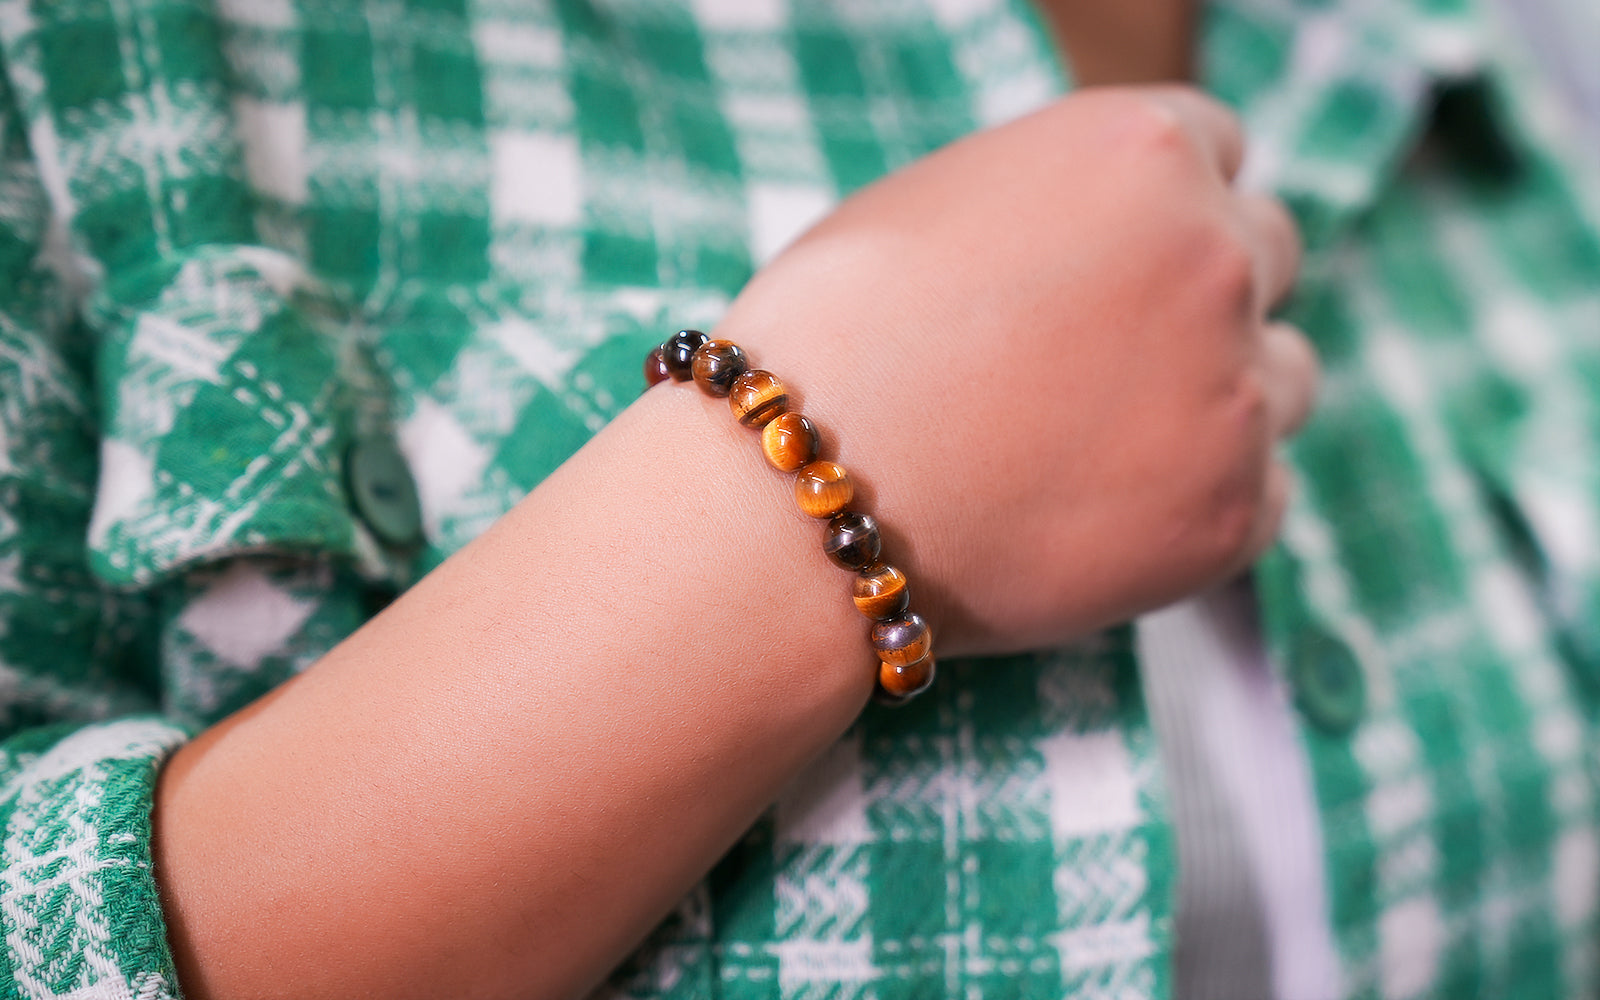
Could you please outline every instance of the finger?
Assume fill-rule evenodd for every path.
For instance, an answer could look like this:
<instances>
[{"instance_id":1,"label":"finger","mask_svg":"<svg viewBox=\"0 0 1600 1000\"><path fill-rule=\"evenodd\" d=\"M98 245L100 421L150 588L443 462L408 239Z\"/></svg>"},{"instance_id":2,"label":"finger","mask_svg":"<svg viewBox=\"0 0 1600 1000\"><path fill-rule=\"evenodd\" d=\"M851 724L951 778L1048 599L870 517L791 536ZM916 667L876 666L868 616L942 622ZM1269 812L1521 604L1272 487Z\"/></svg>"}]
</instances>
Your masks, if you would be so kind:
<instances>
[{"instance_id":1,"label":"finger","mask_svg":"<svg viewBox=\"0 0 1600 1000\"><path fill-rule=\"evenodd\" d=\"M1264 325L1261 349L1261 362L1266 390L1269 422L1276 437L1281 439L1293 435L1303 426L1313 409L1320 379L1320 365L1311 343L1301 331L1289 324L1275 322Z\"/></svg>"},{"instance_id":2,"label":"finger","mask_svg":"<svg viewBox=\"0 0 1600 1000\"><path fill-rule=\"evenodd\" d=\"M1257 561L1277 540L1293 489L1293 477L1287 466L1275 458L1270 461L1263 488L1263 497L1258 517L1240 564L1235 568L1241 572Z\"/></svg>"},{"instance_id":3,"label":"finger","mask_svg":"<svg viewBox=\"0 0 1600 1000\"><path fill-rule=\"evenodd\" d=\"M1245 143L1243 128L1237 116L1222 103L1193 88L1173 86L1151 88L1151 97L1171 111L1194 139L1225 180L1231 183L1235 179L1243 159Z\"/></svg>"},{"instance_id":4,"label":"finger","mask_svg":"<svg viewBox=\"0 0 1600 1000\"><path fill-rule=\"evenodd\" d=\"M1239 196L1238 201L1256 264L1256 275L1259 300L1258 307L1262 315L1287 298L1298 276L1303 250L1296 221L1281 201L1266 195L1248 194Z\"/></svg>"}]
</instances>

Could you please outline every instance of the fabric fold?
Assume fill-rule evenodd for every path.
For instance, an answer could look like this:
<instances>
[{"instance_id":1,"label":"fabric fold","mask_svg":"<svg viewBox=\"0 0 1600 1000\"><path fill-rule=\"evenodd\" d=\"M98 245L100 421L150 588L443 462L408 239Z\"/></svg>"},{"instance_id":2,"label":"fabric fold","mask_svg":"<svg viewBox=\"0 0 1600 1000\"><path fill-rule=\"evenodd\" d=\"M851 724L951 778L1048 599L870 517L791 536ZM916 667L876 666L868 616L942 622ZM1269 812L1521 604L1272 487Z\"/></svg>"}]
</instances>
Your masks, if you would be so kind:
<instances>
[{"instance_id":1,"label":"fabric fold","mask_svg":"<svg viewBox=\"0 0 1600 1000\"><path fill-rule=\"evenodd\" d=\"M92 567L104 580L119 586L146 586L188 565L249 553L318 553L354 560L359 550L358 528L342 483L343 457L350 435L342 343L331 298L319 294L293 258L257 247L212 245L106 283L89 304L97 334L102 431L100 479L89 534Z\"/></svg>"},{"instance_id":2,"label":"fabric fold","mask_svg":"<svg viewBox=\"0 0 1600 1000\"><path fill-rule=\"evenodd\" d=\"M295 256L266 246L256 228L258 196L250 185L219 23L210 4L184 0L103 7L12 2L0 19L0 41L22 122L54 217L67 234L62 266L85 293L77 304L90 326L101 427L100 476L89 533L91 569L116 587L149 587L186 566L245 553L312 553L363 565L371 576L387 574L379 549L352 514L342 481L344 448L351 431L344 385L357 353L334 297L311 280Z\"/></svg>"}]
</instances>

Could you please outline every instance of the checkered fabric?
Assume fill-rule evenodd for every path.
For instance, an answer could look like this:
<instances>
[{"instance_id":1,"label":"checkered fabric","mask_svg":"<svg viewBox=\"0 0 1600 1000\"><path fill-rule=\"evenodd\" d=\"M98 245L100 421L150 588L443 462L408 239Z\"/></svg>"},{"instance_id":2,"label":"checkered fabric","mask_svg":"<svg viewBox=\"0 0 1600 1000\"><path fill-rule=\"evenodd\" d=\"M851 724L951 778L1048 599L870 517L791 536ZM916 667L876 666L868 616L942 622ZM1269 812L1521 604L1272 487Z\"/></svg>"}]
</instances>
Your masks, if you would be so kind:
<instances>
[{"instance_id":1,"label":"checkered fabric","mask_svg":"<svg viewBox=\"0 0 1600 1000\"><path fill-rule=\"evenodd\" d=\"M1314 334L1328 371L1319 414L1292 449L1302 488L1262 587L1271 642L1292 675L1342 653L1358 663L1368 691L1365 717L1349 734L1305 729L1327 844L1333 928L1344 957L1347 996L1590 996L1596 991L1596 906L1600 888L1592 719L1600 691L1600 645L1596 645L1596 389L1600 384L1600 249L1578 184L1594 178L1560 162L1534 124L1553 106L1509 47L1487 61L1480 24L1438 3L1396 27L1410 65L1375 60L1367 74L1350 73L1351 38L1329 19L1299 21L1288 55L1291 80L1338 77L1303 113L1304 91L1257 92L1237 77L1242 65L1217 66L1217 85L1258 120L1299 126L1261 128L1260 175L1307 211L1315 251L1291 316ZM1431 116L1407 122L1372 113L1397 89L1429 88ZM1374 169L1351 171L1355 152ZM1218 32L1245 30L1227 17Z\"/></svg>"},{"instance_id":2,"label":"checkered fabric","mask_svg":"<svg viewBox=\"0 0 1600 1000\"><path fill-rule=\"evenodd\" d=\"M217 0L0 0L0 269L0 854L0 928L11 996L157 997L177 994L148 859L149 798L159 760L185 737L314 661L390 596L495 520L637 394L642 351L679 325L711 325L755 268L848 191L961 134L1036 107L1061 86L1043 31L1021 0L693 0ZM1324 410L1293 455L1305 486L1262 584L1271 640L1292 677L1331 656L1359 665L1369 704L1353 733L1305 732L1323 813L1335 927L1351 996L1589 995L1600 875L1591 727L1600 669L1600 540L1594 383L1600 256L1553 129L1541 129L1529 71L1480 59L1478 17L1447 0L1353 4L1236 0L1208 12L1210 85L1246 111L1259 136L1248 177L1285 193L1305 221L1315 250L1293 315L1319 340L1330 370ZM899 713L874 709L796 784L612 979L616 997L1156 997L1168 994L1173 855L1163 788L1126 630L1069 649L949 668L933 693ZM389 551L352 511L343 476L347 447L373 433L397 439L420 487L426 541L420 555Z\"/></svg>"}]
</instances>

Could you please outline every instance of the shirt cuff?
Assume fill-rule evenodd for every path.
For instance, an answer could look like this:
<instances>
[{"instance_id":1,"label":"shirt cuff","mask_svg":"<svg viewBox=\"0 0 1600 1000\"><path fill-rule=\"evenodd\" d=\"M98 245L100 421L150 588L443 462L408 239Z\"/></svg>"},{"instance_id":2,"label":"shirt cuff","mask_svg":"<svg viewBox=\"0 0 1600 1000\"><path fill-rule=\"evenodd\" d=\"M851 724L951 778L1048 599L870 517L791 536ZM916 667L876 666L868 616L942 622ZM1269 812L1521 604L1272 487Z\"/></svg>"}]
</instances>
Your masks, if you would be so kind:
<instances>
[{"instance_id":1,"label":"shirt cuff","mask_svg":"<svg viewBox=\"0 0 1600 1000\"><path fill-rule=\"evenodd\" d=\"M157 885L152 874L150 845L153 792L161 763L189 734L167 722L148 718L119 720L77 728L59 726L22 732L0 744L0 837L0 930L4 935L3 956L10 974L9 996L161 1000L178 994Z\"/></svg>"}]
</instances>

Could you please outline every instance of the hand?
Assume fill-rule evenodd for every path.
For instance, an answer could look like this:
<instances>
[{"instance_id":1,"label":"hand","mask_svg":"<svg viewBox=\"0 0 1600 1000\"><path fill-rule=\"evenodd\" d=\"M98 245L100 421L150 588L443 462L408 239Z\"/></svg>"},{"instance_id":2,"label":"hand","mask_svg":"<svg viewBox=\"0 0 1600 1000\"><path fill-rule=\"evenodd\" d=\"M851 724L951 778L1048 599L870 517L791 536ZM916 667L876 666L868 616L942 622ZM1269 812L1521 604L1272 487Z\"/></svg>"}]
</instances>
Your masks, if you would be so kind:
<instances>
[{"instance_id":1,"label":"hand","mask_svg":"<svg viewBox=\"0 0 1600 1000\"><path fill-rule=\"evenodd\" d=\"M916 603L935 625L940 653L995 652L1060 641L1150 610L1238 573L1272 541L1285 503L1289 479L1273 448L1308 416L1316 380L1315 356L1301 333L1266 317L1294 282L1300 246L1292 221L1278 201L1232 189L1244 142L1237 121L1223 107L1191 90L1167 87L1085 91L1012 124L958 142L857 194L767 267L740 296L717 333L747 345L756 364L783 375L859 484L887 533L886 556L910 571Z\"/></svg>"}]
</instances>

